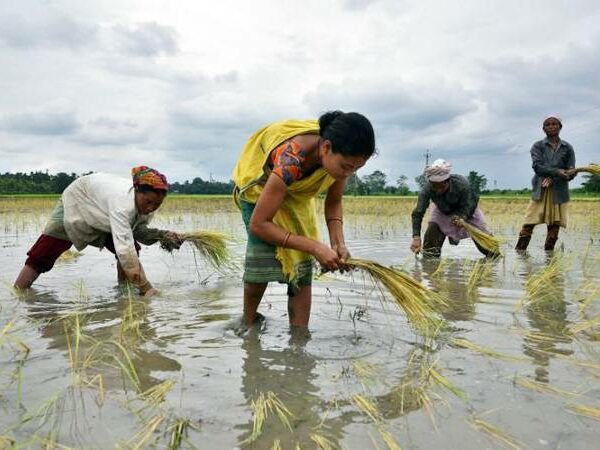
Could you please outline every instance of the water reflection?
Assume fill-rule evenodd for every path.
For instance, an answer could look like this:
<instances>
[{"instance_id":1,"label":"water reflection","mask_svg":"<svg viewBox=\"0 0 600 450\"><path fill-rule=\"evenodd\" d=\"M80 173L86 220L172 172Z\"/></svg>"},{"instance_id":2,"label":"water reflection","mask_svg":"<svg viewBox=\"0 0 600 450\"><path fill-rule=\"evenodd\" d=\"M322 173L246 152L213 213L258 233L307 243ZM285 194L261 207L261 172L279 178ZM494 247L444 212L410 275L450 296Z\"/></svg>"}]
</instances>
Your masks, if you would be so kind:
<instances>
[{"instance_id":1,"label":"water reflection","mask_svg":"<svg viewBox=\"0 0 600 450\"><path fill-rule=\"evenodd\" d=\"M283 443L290 442L303 448L315 448L315 442L310 438L311 434L317 434L325 437L338 447L343 434L344 422L341 417L330 417L323 421L320 414L325 413L326 404L319 394L316 370L317 363L314 357L305 348L311 337L307 330L292 328L286 345L282 348L272 347L268 349L263 348L262 338L261 334L252 330L244 339L242 348L246 353L243 362L242 391L249 408L261 393L265 394L272 391L295 416L290 421L292 425L292 433L279 421L275 412L271 412L265 421L262 433L249 447L254 448L270 448L277 438ZM251 436L253 424L251 422L242 427L245 431L239 438L240 445Z\"/></svg>"},{"instance_id":2,"label":"water reflection","mask_svg":"<svg viewBox=\"0 0 600 450\"><path fill-rule=\"evenodd\" d=\"M570 349L561 348L561 344L569 344L573 341L567 332L570 323L567 319L567 308L565 298L565 278L559 255L554 257L547 255L546 264L535 271L532 260L528 258L523 259L526 268L521 274L524 281L526 294L525 309L529 324L533 331L526 332L523 341L523 353L533 359L535 380L541 382L549 382L550 376L550 362L555 354L570 355L574 352Z\"/></svg>"},{"instance_id":3,"label":"water reflection","mask_svg":"<svg viewBox=\"0 0 600 450\"><path fill-rule=\"evenodd\" d=\"M119 291L115 297L99 302L89 303L85 301L64 302L51 292L39 292L32 290L27 296L23 297L28 317L37 325L41 337L48 341L48 349L60 350L70 361L72 371L76 368L89 370L90 374L102 373L104 380L104 388L108 389L123 390L124 370L106 370L115 367L102 353L113 351L113 362L130 360L135 369L135 377L139 382L137 389L142 392L165 380L153 377L152 372L172 372L181 370L181 364L155 350L146 350L148 344L159 344L155 330L151 325L149 318L151 314L151 306L146 300L122 295ZM90 360L92 351L95 358Z\"/></svg>"}]
</instances>

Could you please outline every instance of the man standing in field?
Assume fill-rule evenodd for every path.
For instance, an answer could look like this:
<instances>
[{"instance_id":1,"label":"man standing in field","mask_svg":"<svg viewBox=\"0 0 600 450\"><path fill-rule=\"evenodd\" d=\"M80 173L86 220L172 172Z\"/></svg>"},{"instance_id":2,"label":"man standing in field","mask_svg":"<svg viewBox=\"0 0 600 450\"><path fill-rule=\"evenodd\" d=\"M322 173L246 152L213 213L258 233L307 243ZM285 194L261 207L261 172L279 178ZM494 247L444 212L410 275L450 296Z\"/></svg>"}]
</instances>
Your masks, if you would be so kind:
<instances>
[{"instance_id":1,"label":"man standing in field","mask_svg":"<svg viewBox=\"0 0 600 450\"><path fill-rule=\"evenodd\" d=\"M439 257L444 242L447 236L451 245L458 245L459 241L469 236L467 232L462 225L463 221L467 222L488 234L492 234L487 230L484 216L478 206L479 196L473 189L465 177L455 174L451 174L451 164L442 159L438 159L425 169L426 183L419 194L417 204L412 213L413 238L409 249L416 253L422 250L424 255ZM427 230L424 236L424 242L421 241L421 227L423 218L430 202L434 204ZM493 253L485 249L474 241L480 252L487 256L493 256Z\"/></svg>"}]
</instances>

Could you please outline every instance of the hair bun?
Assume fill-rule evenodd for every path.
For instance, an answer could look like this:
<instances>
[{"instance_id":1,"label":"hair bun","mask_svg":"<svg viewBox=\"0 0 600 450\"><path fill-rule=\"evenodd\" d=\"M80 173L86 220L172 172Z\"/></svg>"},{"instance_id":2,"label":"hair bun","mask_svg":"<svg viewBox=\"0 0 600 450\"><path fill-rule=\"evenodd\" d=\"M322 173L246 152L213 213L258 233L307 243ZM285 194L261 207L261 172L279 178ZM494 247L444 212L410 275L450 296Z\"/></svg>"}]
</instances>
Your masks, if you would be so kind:
<instances>
[{"instance_id":1,"label":"hair bun","mask_svg":"<svg viewBox=\"0 0 600 450\"><path fill-rule=\"evenodd\" d=\"M336 110L334 111L330 111L325 113L319 117L319 135L322 137L327 128L340 116L344 115L344 111Z\"/></svg>"}]
</instances>

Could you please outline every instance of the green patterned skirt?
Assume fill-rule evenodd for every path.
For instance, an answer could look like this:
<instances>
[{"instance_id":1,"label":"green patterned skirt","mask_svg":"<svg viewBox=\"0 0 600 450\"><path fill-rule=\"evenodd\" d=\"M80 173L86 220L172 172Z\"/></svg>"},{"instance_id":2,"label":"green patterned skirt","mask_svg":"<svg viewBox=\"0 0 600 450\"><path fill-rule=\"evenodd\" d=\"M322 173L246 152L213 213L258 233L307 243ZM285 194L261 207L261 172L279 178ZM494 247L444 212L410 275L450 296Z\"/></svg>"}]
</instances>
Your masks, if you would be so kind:
<instances>
[{"instance_id":1,"label":"green patterned skirt","mask_svg":"<svg viewBox=\"0 0 600 450\"><path fill-rule=\"evenodd\" d=\"M276 281L282 283L287 283L287 280L283 273L281 264L276 258L276 247L262 240L250 233L249 228L250 218L256 205L242 200L240 204L242 216L246 229L248 237L245 260L243 281L249 283L266 283L272 281ZM298 272L300 275L298 279L298 285L311 285L312 281L312 275L313 261L310 259L299 263Z\"/></svg>"}]
</instances>

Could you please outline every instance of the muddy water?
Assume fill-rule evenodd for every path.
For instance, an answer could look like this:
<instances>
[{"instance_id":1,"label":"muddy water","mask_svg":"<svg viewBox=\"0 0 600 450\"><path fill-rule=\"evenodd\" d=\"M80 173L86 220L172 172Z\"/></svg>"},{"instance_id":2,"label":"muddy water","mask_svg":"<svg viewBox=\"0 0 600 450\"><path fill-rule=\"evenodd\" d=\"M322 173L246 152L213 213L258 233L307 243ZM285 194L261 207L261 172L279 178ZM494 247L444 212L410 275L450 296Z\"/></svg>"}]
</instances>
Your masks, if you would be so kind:
<instances>
[{"instance_id":1,"label":"muddy water","mask_svg":"<svg viewBox=\"0 0 600 450\"><path fill-rule=\"evenodd\" d=\"M600 326L590 321L600 314L600 262L598 202L575 206L569 230L563 233L553 256L541 251L544 231L538 226L528 254L520 257L511 248L525 203L484 202L484 209L496 234L507 239L504 258L486 262L469 240L444 249L442 259L428 260L409 254L409 212L412 201L385 205L354 200L348 203L345 225L348 244L354 256L400 267L448 299L440 313L446 322L434 336L421 336L412 330L404 315L362 276L325 276L314 282L310 332L289 331L284 286L270 285L260 310L267 318L262 329L238 336L242 289L240 271L217 274L188 247L170 256L154 246L142 249L142 260L149 276L162 293L148 302L122 292L115 283L116 271L113 255L90 248L77 257L59 262L53 271L42 276L28 294L17 295L9 289L53 202L21 201L0 207L0 267L0 448L14 442L25 447L39 447L51 443L80 448L109 448L139 445L168 447L178 418L189 424L180 443L181 447L214 448L319 448L327 443L334 448L439 448L479 449L501 447L501 439L523 448L595 448L600 437L598 421L577 413L577 404L600 408ZM241 220L229 203L172 199L155 223L176 230L212 228L243 236ZM259 433L253 433L253 403L270 392L289 409L289 427L270 410ZM243 238L232 246L238 258L243 256ZM447 384L436 382L432 370L444 377ZM459 344L474 343L479 350ZM361 400L372 406L369 414Z\"/></svg>"}]
</instances>

